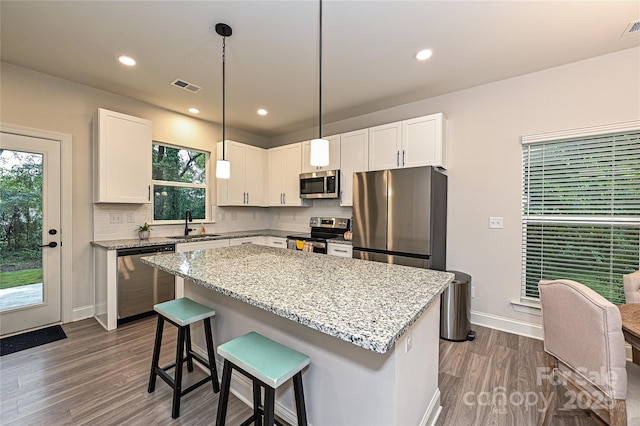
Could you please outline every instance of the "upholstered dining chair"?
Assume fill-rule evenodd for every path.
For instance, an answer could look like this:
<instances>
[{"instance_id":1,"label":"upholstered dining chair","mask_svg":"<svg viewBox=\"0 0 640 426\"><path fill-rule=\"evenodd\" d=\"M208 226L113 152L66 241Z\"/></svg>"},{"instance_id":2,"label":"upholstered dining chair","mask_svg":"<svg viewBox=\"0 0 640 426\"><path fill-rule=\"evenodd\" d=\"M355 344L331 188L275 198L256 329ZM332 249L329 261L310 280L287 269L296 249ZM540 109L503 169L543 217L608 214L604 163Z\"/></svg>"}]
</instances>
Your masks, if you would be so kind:
<instances>
[{"instance_id":1,"label":"upholstered dining chair","mask_svg":"<svg viewBox=\"0 0 640 426\"><path fill-rule=\"evenodd\" d=\"M577 282L569 280L543 281L539 284L544 336L544 349L547 355L548 378L545 390L545 410L540 417L538 425L549 425L554 414L586 414L598 421L617 426L640 425L640 366L626 362L625 345L622 329L620 312L616 306L591 289ZM562 385L563 389L558 389L558 385Z\"/></svg>"},{"instance_id":2,"label":"upholstered dining chair","mask_svg":"<svg viewBox=\"0 0 640 426\"><path fill-rule=\"evenodd\" d=\"M640 270L630 274L623 275L623 281L625 294L626 304L636 303L640 303Z\"/></svg>"}]
</instances>

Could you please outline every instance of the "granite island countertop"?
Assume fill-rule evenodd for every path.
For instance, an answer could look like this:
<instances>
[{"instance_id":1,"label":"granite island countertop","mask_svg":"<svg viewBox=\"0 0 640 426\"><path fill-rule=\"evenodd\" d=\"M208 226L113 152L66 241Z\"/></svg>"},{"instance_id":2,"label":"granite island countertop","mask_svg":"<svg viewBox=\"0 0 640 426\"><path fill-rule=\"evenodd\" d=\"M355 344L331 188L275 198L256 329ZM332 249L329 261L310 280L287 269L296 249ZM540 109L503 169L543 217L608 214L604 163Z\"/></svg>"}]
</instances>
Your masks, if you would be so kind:
<instances>
[{"instance_id":1,"label":"granite island countertop","mask_svg":"<svg viewBox=\"0 0 640 426\"><path fill-rule=\"evenodd\" d=\"M143 262L208 288L366 349L379 353L386 353L433 302L439 303L439 295L454 278L453 273L289 250L253 245L245 245L180 253L172 253L141 258Z\"/></svg>"}]
</instances>

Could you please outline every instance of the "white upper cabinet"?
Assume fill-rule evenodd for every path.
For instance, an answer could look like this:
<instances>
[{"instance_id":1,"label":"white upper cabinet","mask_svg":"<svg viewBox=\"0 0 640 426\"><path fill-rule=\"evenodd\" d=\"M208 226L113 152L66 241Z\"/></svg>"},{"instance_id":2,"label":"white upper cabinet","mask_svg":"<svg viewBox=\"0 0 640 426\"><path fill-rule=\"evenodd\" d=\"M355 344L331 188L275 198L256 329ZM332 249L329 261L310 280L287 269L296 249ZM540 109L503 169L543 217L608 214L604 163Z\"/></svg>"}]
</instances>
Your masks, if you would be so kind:
<instances>
[{"instance_id":1,"label":"white upper cabinet","mask_svg":"<svg viewBox=\"0 0 640 426\"><path fill-rule=\"evenodd\" d=\"M299 197L299 175L301 172L301 159L302 143L295 143L274 148L268 149L268 206L306 206L311 203Z\"/></svg>"},{"instance_id":2,"label":"white upper cabinet","mask_svg":"<svg viewBox=\"0 0 640 426\"><path fill-rule=\"evenodd\" d=\"M227 140L226 145L226 158L230 163L230 179L217 179L217 205L222 206L266 206L266 167L267 157L265 149ZM217 147L217 157L222 160L222 142L218 142Z\"/></svg>"},{"instance_id":3,"label":"white upper cabinet","mask_svg":"<svg viewBox=\"0 0 640 426\"><path fill-rule=\"evenodd\" d=\"M341 168L341 135L334 135L325 137L329 142L329 164L326 166L312 166L310 163L310 151L311 141L306 141L302 142L302 168L301 173L305 173L326 170L337 170Z\"/></svg>"},{"instance_id":4,"label":"white upper cabinet","mask_svg":"<svg viewBox=\"0 0 640 426\"><path fill-rule=\"evenodd\" d=\"M353 173L368 170L368 151L369 129L364 129L347 133L341 134L341 155L341 167L340 184L341 188L340 195L340 206L353 206Z\"/></svg>"},{"instance_id":5,"label":"white upper cabinet","mask_svg":"<svg viewBox=\"0 0 640 426\"><path fill-rule=\"evenodd\" d=\"M446 168L447 164L446 139L446 120L442 113L430 115L374 127L369 129L369 170L380 170L406 167L435 166Z\"/></svg>"},{"instance_id":6,"label":"white upper cabinet","mask_svg":"<svg viewBox=\"0 0 640 426\"><path fill-rule=\"evenodd\" d=\"M142 204L151 202L152 131L151 121L99 108L98 113L98 134L95 157L94 203L127 203Z\"/></svg>"},{"instance_id":7,"label":"white upper cabinet","mask_svg":"<svg viewBox=\"0 0 640 426\"><path fill-rule=\"evenodd\" d=\"M407 167L430 166L447 167L446 128L446 120L441 112L439 113L413 119L402 121L402 141L403 157L402 166Z\"/></svg>"},{"instance_id":8,"label":"white upper cabinet","mask_svg":"<svg viewBox=\"0 0 640 426\"><path fill-rule=\"evenodd\" d=\"M400 167L401 133L401 122L396 122L369 128L369 139L368 143L369 149L368 157L369 163L369 170L378 170L391 169Z\"/></svg>"}]
</instances>

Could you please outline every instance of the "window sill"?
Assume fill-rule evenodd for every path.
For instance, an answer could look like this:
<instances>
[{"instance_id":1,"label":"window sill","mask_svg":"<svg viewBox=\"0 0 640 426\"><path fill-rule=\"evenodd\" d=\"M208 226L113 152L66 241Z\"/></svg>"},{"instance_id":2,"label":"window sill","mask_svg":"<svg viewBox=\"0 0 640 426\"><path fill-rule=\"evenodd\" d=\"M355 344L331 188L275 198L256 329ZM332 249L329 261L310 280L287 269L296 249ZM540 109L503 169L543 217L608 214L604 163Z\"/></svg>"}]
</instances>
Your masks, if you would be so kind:
<instances>
[{"instance_id":1,"label":"window sill","mask_svg":"<svg viewBox=\"0 0 640 426\"><path fill-rule=\"evenodd\" d=\"M526 302L519 300L512 300L511 303L514 311L533 315L537 316L541 316L541 308L539 304L540 303Z\"/></svg>"}]
</instances>

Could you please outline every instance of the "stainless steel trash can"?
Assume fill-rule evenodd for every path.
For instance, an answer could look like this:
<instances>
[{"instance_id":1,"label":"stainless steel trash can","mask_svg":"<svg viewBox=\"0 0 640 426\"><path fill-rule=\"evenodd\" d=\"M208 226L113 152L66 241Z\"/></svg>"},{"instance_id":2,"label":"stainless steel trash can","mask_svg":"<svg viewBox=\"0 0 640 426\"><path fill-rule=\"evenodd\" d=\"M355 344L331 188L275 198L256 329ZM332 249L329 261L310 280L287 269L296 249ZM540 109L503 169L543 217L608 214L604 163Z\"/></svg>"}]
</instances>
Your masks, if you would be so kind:
<instances>
[{"instance_id":1,"label":"stainless steel trash can","mask_svg":"<svg viewBox=\"0 0 640 426\"><path fill-rule=\"evenodd\" d=\"M444 291L441 296L440 338L447 340L458 342L475 339L475 333L471 329L470 315L471 297L471 276L465 273L457 271L447 271L455 274L455 278Z\"/></svg>"}]
</instances>

